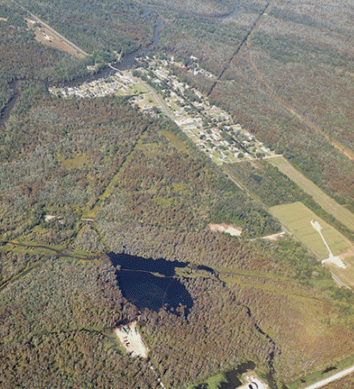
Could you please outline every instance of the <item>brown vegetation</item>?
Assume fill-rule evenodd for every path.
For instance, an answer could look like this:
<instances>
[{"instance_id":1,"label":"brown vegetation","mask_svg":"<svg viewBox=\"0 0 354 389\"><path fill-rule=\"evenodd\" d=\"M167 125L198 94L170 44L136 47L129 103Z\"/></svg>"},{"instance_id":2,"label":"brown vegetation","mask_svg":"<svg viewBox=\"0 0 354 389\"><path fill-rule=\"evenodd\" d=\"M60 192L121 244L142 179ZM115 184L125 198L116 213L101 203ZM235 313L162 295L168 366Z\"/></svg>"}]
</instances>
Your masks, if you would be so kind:
<instances>
[{"instance_id":1,"label":"brown vegetation","mask_svg":"<svg viewBox=\"0 0 354 389\"><path fill-rule=\"evenodd\" d=\"M181 305L173 312L144 310L142 332L151 352L151 360L168 388L181 388L252 358L262 370L269 370L273 351L276 380L287 383L353 354L353 296L350 291L334 288L327 271L299 243L289 239L274 242L246 240L278 231L280 227L269 214L226 178L223 172L202 156L171 122L159 119L153 121L136 112L125 100L113 97L91 100L65 100L49 97L44 86L35 79L53 79L53 72L66 79L62 54L35 44L31 35L20 38L20 30L1 24L0 64L7 81L23 76L32 80L21 83L21 96L0 138L0 226L3 237L97 252L104 250L191 263L179 277L191 296L194 304L189 311ZM135 318L138 310L123 297L112 265L104 258L84 261L30 254L25 247L2 246L0 261L1 298L0 385L7 388L33 386L80 387L157 388L156 377L146 363L123 356L110 329ZM302 124L272 96L249 62L248 51L240 51L214 89L212 97L268 144L282 152L323 188L349 202L352 195L352 163L330 145L326 137ZM339 65L331 49L296 44L294 36L278 39L286 28L273 19L260 36L255 35L251 47L253 60L273 90L310 120L318 122L326 135L350 140L351 124L344 118L340 129L336 118L340 108L330 93L330 82L349 96L337 98L345 110L350 101L350 61L341 57ZM62 20L50 7L44 12L64 27L75 25L68 33L91 48L95 45L130 51L151 38L152 18L143 26L132 3L119 2L104 8L97 3L92 14L84 17L74 1L71 9L64 9L60 0L50 3L62 12ZM171 18L162 44L185 56L202 54L202 63L217 75L247 33L242 26L230 27L237 19L223 23L186 17ZM259 174L248 165L239 173L244 177L254 173L253 191L267 173L286 186L265 199L268 205L305 195L282 177L260 164ZM243 228L244 239L213 233L206 228L209 223L234 224ZM262 0L242 5L241 12L253 21L265 4ZM309 40L307 18L295 18L301 3L292 15L292 26ZM162 133L170 130L188 149L188 153L176 149ZM113 45L106 26L116 26L113 36L129 36ZM40 13L48 2L24 2ZM313 16L314 29L327 29L327 23ZM192 81L205 91L211 85L201 77ZM271 18L287 19L279 4ZM326 94L323 105L316 97L310 98L313 92ZM60 216L63 224L56 218L49 222L44 221L44 214ZM207 265L216 272L198 271L195 265ZM345 22L336 39L346 36L348 26ZM304 80L291 78L291 72L305 73ZM91 225L83 225L82 216L94 219ZM306 71L306 61L312 56L312 71ZM270 191L271 181L267 175L263 188ZM328 127L324 126L323 112L328 112ZM312 103L319 108L309 112L306 107ZM336 21L338 10L326 20ZM345 68L342 78L333 75ZM321 14L328 8L321 2ZM187 78L189 73L185 70L178 70ZM291 42L293 50L285 50Z\"/></svg>"}]
</instances>

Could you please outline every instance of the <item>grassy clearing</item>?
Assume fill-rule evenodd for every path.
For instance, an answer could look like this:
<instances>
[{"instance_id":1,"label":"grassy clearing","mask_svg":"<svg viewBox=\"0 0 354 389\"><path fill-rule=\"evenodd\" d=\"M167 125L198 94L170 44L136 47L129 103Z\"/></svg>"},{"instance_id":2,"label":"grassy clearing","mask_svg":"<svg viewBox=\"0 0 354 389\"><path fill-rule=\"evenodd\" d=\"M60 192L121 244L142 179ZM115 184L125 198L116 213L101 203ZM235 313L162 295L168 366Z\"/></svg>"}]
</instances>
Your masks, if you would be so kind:
<instances>
[{"instance_id":1,"label":"grassy clearing","mask_svg":"<svg viewBox=\"0 0 354 389\"><path fill-rule=\"evenodd\" d=\"M78 155L75 158L71 159L66 159L62 158L61 161L61 163L62 167L69 170L70 169L80 169L84 167L85 166L90 164L89 160L86 155L85 152L84 154Z\"/></svg>"},{"instance_id":2,"label":"grassy clearing","mask_svg":"<svg viewBox=\"0 0 354 389\"><path fill-rule=\"evenodd\" d=\"M228 381L225 376L224 374L220 373L216 375L211 377L204 381L204 384L206 384L208 389L218 389L222 383L227 383ZM193 385L188 387L187 389L194 389L198 387L200 385L196 384L198 385Z\"/></svg>"},{"instance_id":3,"label":"grassy clearing","mask_svg":"<svg viewBox=\"0 0 354 389\"><path fill-rule=\"evenodd\" d=\"M322 227L322 233L332 251L335 256L339 255L347 251L351 247L346 238L336 230L325 222L303 204L299 202L291 204L281 205L270 208L270 213L275 217L279 219L281 223L285 225L294 235L321 259L326 259L329 255L327 248L325 246L319 233L312 227L311 222L314 219L320 223Z\"/></svg>"},{"instance_id":4,"label":"grassy clearing","mask_svg":"<svg viewBox=\"0 0 354 389\"><path fill-rule=\"evenodd\" d=\"M334 200L326 194L318 187L290 164L287 160L282 157L269 159L269 163L278 168L281 172L287 176L316 201L326 212L330 214L348 228L354 231L354 215L348 210L344 207L340 205Z\"/></svg>"},{"instance_id":5,"label":"grassy clearing","mask_svg":"<svg viewBox=\"0 0 354 389\"><path fill-rule=\"evenodd\" d=\"M11 252L17 254L25 254L34 255L55 256L56 252L52 250L34 245L33 242L22 242L14 241L14 243L19 243L24 245L25 246L20 246L15 244L7 243L0 246L0 251L3 252ZM66 248L63 246L53 246L53 249L58 250L62 250Z\"/></svg>"},{"instance_id":6,"label":"grassy clearing","mask_svg":"<svg viewBox=\"0 0 354 389\"><path fill-rule=\"evenodd\" d=\"M354 256L344 259L343 260L343 261L347 267L346 269L342 269L338 267L332 263L328 262L326 263L326 267L330 270L332 274L342 281L343 283L352 288L354 288Z\"/></svg>"},{"instance_id":7,"label":"grassy clearing","mask_svg":"<svg viewBox=\"0 0 354 389\"><path fill-rule=\"evenodd\" d=\"M335 374L350 367L354 364L354 357L351 356L341 361L334 361L329 365L337 369L325 373L322 371L313 373L303 377L303 378L295 381L288 385L288 389L300 389L305 388L314 383L330 377ZM326 384L323 388L327 388Z\"/></svg>"},{"instance_id":8,"label":"grassy clearing","mask_svg":"<svg viewBox=\"0 0 354 389\"><path fill-rule=\"evenodd\" d=\"M189 152L185 144L180 141L173 133L167 130L164 130L160 131L162 135L164 135L177 150L181 152L189 154Z\"/></svg>"},{"instance_id":9,"label":"grassy clearing","mask_svg":"<svg viewBox=\"0 0 354 389\"><path fill-rule=\"evenodd\" d=\"M138 82L134 84L133 87L130 88L130 92L133 94L148 93L148 89L143 85L139 82Z\"/></svg>"}]
</instances>

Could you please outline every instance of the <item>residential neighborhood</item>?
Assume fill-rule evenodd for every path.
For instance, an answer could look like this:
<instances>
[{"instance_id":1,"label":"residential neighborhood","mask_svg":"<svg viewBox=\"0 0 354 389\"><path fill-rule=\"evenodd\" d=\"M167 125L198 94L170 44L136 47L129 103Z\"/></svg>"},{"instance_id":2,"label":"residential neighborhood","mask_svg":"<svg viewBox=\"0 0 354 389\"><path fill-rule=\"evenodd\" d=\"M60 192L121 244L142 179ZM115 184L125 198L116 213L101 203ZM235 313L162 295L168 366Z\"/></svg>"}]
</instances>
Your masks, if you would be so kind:
<instances>
[{"instance_id":1,"label":"residential neighborhood","mask_svg":"<svg viewBox=\"0 0 354 389\"><path fill-rule=\"evenodd\" d=\"M139 59L141 66L134 70L118 71L108 77L86 82L79 86L59 88L55 87L49 88L50 93L63 98L90 98L110 95L131 96L130 102L140 108L144 113L154 117L165 114L161 111L167 112L181 130L204 152L216 163L230 163L263 158L269 158L276 156L240 124L235 122L227 112L211 103L208 98L199 91L180 80L173 70L176 67L186 67L183 63L178 61L172 56L167 59L160 59L155 56L146 56ZM197 73L209 78L215 78L215 76L200 68L197 57L191 57L192 67L188 72ZM149 85L156 93L148 89Z\"/></svg>"}]
</instances>

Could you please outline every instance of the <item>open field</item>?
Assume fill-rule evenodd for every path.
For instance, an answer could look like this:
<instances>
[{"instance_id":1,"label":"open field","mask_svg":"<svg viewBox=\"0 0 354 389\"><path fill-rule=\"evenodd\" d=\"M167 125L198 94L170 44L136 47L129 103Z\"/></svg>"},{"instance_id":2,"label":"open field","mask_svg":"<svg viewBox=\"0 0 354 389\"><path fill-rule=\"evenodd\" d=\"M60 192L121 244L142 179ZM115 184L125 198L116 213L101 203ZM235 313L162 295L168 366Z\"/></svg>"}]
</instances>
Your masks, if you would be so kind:
<instances>
[{"instance_id":1,"label":"open field","mask_svg":"<svg viewBox=\"0 0 354 389\"><path fill-rule=\"evenodd\" d=\"M185 144L178 139L176 135L175 135L171 132L167 130L161 130L160 133L164 135L177 150L183 153L190 154L188 149Z\"/></svg>"},{"instance_id":2,"label":"open field","mask_svg":"<svg viewBox=\"0 0 354 389\"><path fill-rule=\"evenodd\" d=\"M273 158L268 161L273 165L277 167L281 172L287 176L293 181L302 189L314 199L323 209L334 217L344 225L348 228L354 231L354 215L348 210L344 207L340 205L334 200L326 194L316 185L291 165L287 160L282 157L277 158Z\"/></svg>"},{"instance_id":3,"label":"open field","mask_svg":"<svg viewBox=\"0 0 354 389\"><path fill-rule=\"evenodd\" d=\"M82 52L78 51L75 47L71 45L63 39L61 37L59 34L55 34L53 29L50 29L41 23L28 19L27 22L29 28L34 30L35 35L35 39L39 42L45 45L65 52L78 58L83 58L86 56Z\"/></svg>"},{"instance_id":4,"label":"open field","mask_svg":"<svg viewBox=\"0 0 354 389\"><path fill-rule=\"evenodd\" d=\"M338 267L332 263L330 262L326 262L326 266L331 272L331 273L346 285L352 288L354 288L354 255L352 256L342 260L346 266L346 270Z\"/></svg>"},{"instance_id":5,"label":"open field","mask_svg":"<svg viewBox=\"0 0 354 389\"><path fill-rule=\"evenodd\" d=\"M294 235L321 259L326 259L329 255L327 248L325 246L319 233L312 227L311 222L314 219L319 222L322 227L322 233L333 253L333 255L337 256L349 250L350 246L346 238L342 236L339 232L325 222L303 204L299 202L291 204L279 205L271 208L269 210L272 215L279 219L281 223L285 225Z\"/></svg>"}]
</instances>

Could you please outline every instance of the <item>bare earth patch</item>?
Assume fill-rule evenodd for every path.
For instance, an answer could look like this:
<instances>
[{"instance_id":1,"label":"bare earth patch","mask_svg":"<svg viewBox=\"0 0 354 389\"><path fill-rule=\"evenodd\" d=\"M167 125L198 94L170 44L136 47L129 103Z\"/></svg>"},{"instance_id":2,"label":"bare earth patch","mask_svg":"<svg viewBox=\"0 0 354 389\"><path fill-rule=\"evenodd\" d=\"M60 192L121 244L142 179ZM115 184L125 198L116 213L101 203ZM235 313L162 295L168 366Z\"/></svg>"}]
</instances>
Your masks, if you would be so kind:
<instances>
[{"instance_id":1,"label":"bare earth patch","mask_svg":"<svg viewBox=\"0 0 354 389\"><path fill-rule=\"evenodd\" d=\"M208 225L211 231L228 233L229 234L233 236L241 236L242 232L242 228L240 227L223 223L221 224L210 224Z\"/></svg>"},{"instance_id":2,"label":"bare earth patch","mask_svg":"<svg viewBox=\"0 0 354 389\"><path fill-rule=\"evenodd\" d=\"M39 42L45 45L65 52L78 58L84 58L85 56L81 53L76 50L71 46L61 39L61 38L54 34L45 27L39 23L31 19L27 19L28 28L34 30L35 34L35 39Z\"/></svg>"},{"instance_id":3,"label":"bare earth patch","mask_svg":"<svg viewBox=\"0 0 354 389\"><path fill-rule=\"evenodd\" d=\"M121 326L115 329L115 333L126 350L128 354L129 354L133 357L139 356L143 358L147 358L149 350L145 344L138 330L137 325L137 321L133 321L127 325Z\"/></svg>"},{"instance_id":4,"label":"bare earth patch","mask_svg":"<svg viewBox=\"0 0 354 389\"><path fill-rule=\"evenodd\" d=\"M284 231L281 232L276 234L274 234L262 237L261 239L264 239L270 241L276 241L282 238L286 235L286 232Z\"/></svg>"}]
</instances>

